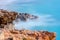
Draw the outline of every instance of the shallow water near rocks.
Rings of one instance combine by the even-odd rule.
[[[32,0],[34,1],[30,0],[29,1],[25,0],[27,1],[22,0],[24,1],[18,0],[17,1],[10,4],[11,1],[9,0],[10,2],[5,1],[7,2],[5,3],[9,3],[9,5],[5,5],[2,7],[0,7],[1,8],[14,11],[19,12],[26,13],[24,12],[31,14],[39,16],[38,22],[37,20],[31,20],[33,21],[29,20],[26,22],[17,22],[15,25],[16,29],[22,29],[35,30],[45,30],[53,32],[56,32],[57,38],[56,36],[56,40],[60,40],[60,0]]]

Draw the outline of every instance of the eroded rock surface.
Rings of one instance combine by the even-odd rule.
[[[27,19],[31,19],[30,20],[38,18],[37,16],[32,15],[25,13],[19,13],[5,10],[1,9],[0,12],[0,40],[55,40],[56,34],[54,32],[42,31],[36,31],[24,30],[18,30],[14,29],[14,26],[13,21],[17,19],[20,19],[22,21],[27,21]]]
[[[20,14],[16,17],[18,18],[22,21],[27,21],[27,19],[33,20],[31,19],[37,19],[39,17],[32,15],[31,15],[27,13],[18,13]]]
[[[31,19],[30,20],[38,18],[37,16],[31,15],[27,13],[20,13],[12,11],[8,11],[6,10],[0,9],[0,28],[4,28],[4,26],[10,24],[10,23],[13,24],[13,21],[19,19],[22,21],[27,21],[27,19]]]
[[[16,19],[17,13],[15,12],[10,12],[6,10],[2,10],[1,8],[0,13],[0,28],[4,28],[4,26],[9,24],[10,22],[12,24],[15,19]]]
[[[4,30],[4,39],[13,40],[55,40],[55,38],[56,34],[52,32],[44,31],[36,31],[24,30],[14,30],[10,31]]]

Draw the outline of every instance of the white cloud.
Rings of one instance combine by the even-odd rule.
[[[4,6],[12,3],[17,0],[0,0],[0,6]]]
[[[36,0],[20,0],[18,2],[23,3],[32,2]]]
[[[4,6],[9,4],[16,3],[16,2],[19,3],[23,3],[32,2],[36,0],[0,0],[0,5],[3,6],[4,4]]]
[[[17,3],[21,5],[22,6],[23,5],[24,7],[25,3],[34,2],[36,0],[0,0],[0,10],[1,8],[4,9],[9,9],[9,5],[10,6],[14,5],[14,7]]]

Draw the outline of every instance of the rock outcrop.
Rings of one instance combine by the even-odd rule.
[[[0,28],[4,28],[4,26],[9,24],[13,24],[13,21],[19,19],[21,20],[19,21],[27,21],[27,19],[31,19],[30,20],[38,18],[37,16],[31,15],[27,13],[21,13],[10,11],[5,10],[1,9],[0,10]]]
[[[15,30],[9,31],[5,29],[4,32],[4,40],[55,40],[55,38],[56,34],[52,32],[44,31],[36,31],[24,30]]]
[[[0,13],[0,28],[4,28],[4,26],[10,24],[10,23],[13,24],[13,22],[16,18],[17,14],[16,12],[10,12],[6,10],[2,10],[1,8]]]
[[[27,19],[31,19],[30,20],[38,18],[37,16],[32,15],[25,13],[19,13],[5,10],[1,9],[0,12],[0,40],[55,40],[56,34],[54,32],[42,31],[36,31],[24,30],[18,30],[14,28],[14,26],[13,21],[17,19],[20,19],[22,21],[27,21]]]
[[[39,17],[32,15],[31,15],[27,13],[18,13],[20,14],[16,17],[18,18],[22,21],[27,21],[27,19],[33,20],[31,19],[37,19]]]

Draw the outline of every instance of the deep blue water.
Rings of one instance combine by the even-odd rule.
[[[60,40],[60,0],[37,0],[29,2],[19,2],[22,0],[18,1],[20,0],[17,0],[17,2],[6,6],[5,8],[10,9],[8,10],[13,10],[19,12],[25,12],[29,13],[33,14],[31,13],[42,15],[40,14],[47,15],[45,14],[52,15],[54,19],[56,19],[55,23],[58,25],[48,26],[41,26],[31,27],[30,30],[46,30],[52,32],[56,32],[56,40]],[[28,27],[28,29],[29,29],[29,28]]]

